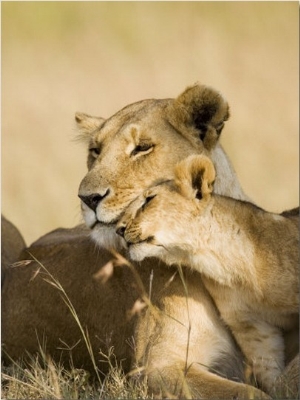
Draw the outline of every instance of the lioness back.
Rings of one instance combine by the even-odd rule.
[[[92,363],[83,340],[79,327],[63,299],[62,293],[44,279],[52,280],[39,263],[43,265],[56,280],[62,285],[75,309],[84,329],[88,329],[90,339],[98,363],[100,348],[106,355],[109,347],[113,345],[118,359],[124,359],[124,367],[128,369],[131,350],[126,341],[131,336],[133,329],[133,320],[127,321],[125,312],[132,307],[138,295],[131,287],[127,269],[117,269],[112,279],[104,286],[92,276],[112,259],[112,255],[104,249],[97,249],[90,239],[88,230],[82,225],[73,229],[59,229],[46,235],[33,244],[21,254],[20,260],[27,260],[35,257],[38,261],[22,267],[9,269],[3,289],[2,304],[2,334],[3,350],[14,359],[24,356],[27,351],[31,354],[38,352],[38,343],[45,343],[46,348],[54,359],[70,363],[70,349],[75,347],[71,353],[75,366],[92,370]],[[102,369],[108,370],[108,363],[102,363]],[[123,290],[118,290],[121,285]]]

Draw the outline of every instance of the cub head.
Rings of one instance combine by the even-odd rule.
[[[212,205],[211,195],[215,178],[215,170],[213,164],[209,158],[203,155],[192,155],[176,165],[174,180],[166,181],[146,189],[127,209],[117,225],[117,233],[124,238],[128,246],[131,258],[139,261],[146,257],[159,257],[168,264],[178,263],[189,254],[193,254],[194,242],[198,236],[192,227],[199,222],[199,218],[205,218],[205,214],[211,209]]]
[[[83,216],[87,225],[92,229],[92,236],[97,243],[109,246],[116,246],[115,226],[126,208],[145,188],[162,180],[173,179],[175,164],[190,155],[203,153],[213,159],[218,175],[215,190],[236,197],[244,196],[233,170],[224,152],[218,142],[224,123],[229,117],[228,105],[221,95],[213,89],[202,85],[195,85],[188,88],[176,99],[144,100],[127,106],[108,119],[92,117],[81,113],[76,113],[76,119],[81,135],[88,141],[88,172],[81,182],[79,190]]]

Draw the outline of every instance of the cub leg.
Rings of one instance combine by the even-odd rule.
[[[251,399],[271,399],[268,395],[253,386],[228,380],[203,369],[195,364],[192,365],[184,375],[184,362],[178,362],[177,364],[169,365],[161,369],[156,369],[146,371],[147,379],[149,390],[155,397],[162,398],[177,398],[222,400],[229,399],[242,399],[246,400]]]

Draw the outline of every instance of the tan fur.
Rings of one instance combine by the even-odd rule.
[[[270,392],[275,380],[284,368],[284,343],[281,329],[288,330],[297,326],[299,311],[299,228],[293,221],[294,215],[287,217],[267,212],[249,203],[218,195],[212,193],[215,172],[212,162],[205,156],[194,155],[179,163],[175,170],[175,180],[152,187],[131,204],[118,225],[118,230],[129,245],[130,254],[133,259],[140,260],[149,256],[158,257],[170,265],[177,263],[187,266],[202,273],[204,282],[219,309],[224,320],[230,327],[242,350],[253,367],[255,376],[263,387]]]
[[[112,346],[117,362],[121,362],[125,372],[132,371],[135,377],[141,374],[147,378],[149,391],[160,397],[173,395],[189,398],[227,399],[267,398],[264,394],[253,387],[240,383],[243,379],[243,359],[230,334],[221,321],[213,303],[202,283],[200,276],[190,271],[184,271],[184,279],[188,292],[188,298],[176,268],[169,268],[153,259],[146,260],[136,266],[145,289],[151,299],[153,307],[146,308],[128,320],[128,316],[142,293],[129,267],[115,267],[113,275],[104,284],[92,277],[104,269],[113,256],[106,250],[96,247],[89,237],[89,230],[82,225],[72,229],[59,229],[46,235],[33,244],[23,254],[21,259],[30,259],[32,254],[61,283],[72,303],[83,327],[88,332],[97,364],[102,372],[107,372],[109,366],[99,351],[106,354]],[[2,298],[2,341],[4,351],[14,359],[38,352],[38,339],[52,357],[63,362],[68,367],[71,354],[74,367],[82,367],[93,371],[91,361],[78,326],[62,298],[60,291],[46,281],[52,280],[39,263],[33,263],[9,270],[4,284]],[[141,372],[134,374],[136,368]],[[188,340],[189,325],[191,329]]]

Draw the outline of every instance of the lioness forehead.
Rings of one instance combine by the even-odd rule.
[[[101,140],[108,136],[114,136],[121,132],[125,127],[132,124],[136,124],[136,125],[145,123],[148,127],[150,118],[152,122],[155,117],[156,123],[163,119],[165,109],[171,101],[171,99],[147,99],[128,105],[116,113],[105,121],[104,123],[95,134]]]

